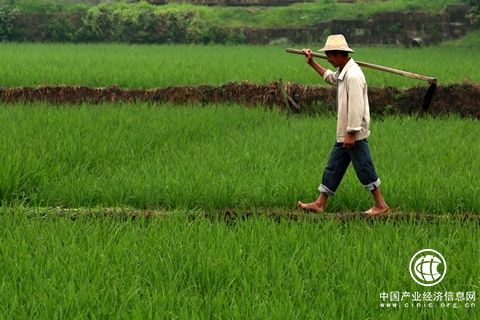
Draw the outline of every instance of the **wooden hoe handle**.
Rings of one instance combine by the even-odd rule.
[[[436,78],[430,77],[409,72],[392,68],[355,60],[355,61],[359,66],[366,67],[372,69],[386,72],[404,76],[406,77],[424,81],[427,81],[430,85],[437,82]],[[298,49],[288,48],[287,47],[286,52],[291,53],[297,54],[304,55],[303,51]],[[328,59],[326,55],[315,52],[312,52],[312,56],[324,59]]]

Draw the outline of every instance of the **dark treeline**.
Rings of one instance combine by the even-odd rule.
[[[219,21],[201,16],[201,11],[192,9],[172,10],[161,10],[159,6],[145,2],[133,4],[125,3],[109,4],[105,3],[96,5],[83,3],[64,4],[33,1],[29,6],[17,6],[14,1],[8,2],[2,1],[0,5],[0,41],[25,42],[112,42],[169,44],[176,43],[265,44],[277,39],[286,39],[292,43],[319,41],[323,33],[345,33],[352,43],[399,44],[410,45],[412,35],[423,37],[425,43],[433,43],[463,35],[472,27],[479,24],[479,5],[467,6],[453,6],[443,14],[439,13],[403,12],[378,13],[367,20],[358,19],[321,21],[315,25],[298,28],[274,28],[268,29],[231,27]],[[251,1],[273,1],[277,3],[284,0],[247,0]]]
[[[155,10],[155,6],[147,4],[131,6],[127,4],[111,5],[100,5],[92,7],[78,6],[66,6],[51,4],[36,7],[35,10],[23,9],[10,5],[0,6],[0,41],[37,42],[116,42],[141,43],[243,43],[245,38],[241,29],[224,28],[200,19],[197,12],[189,11],[174,11],[168,12]]]

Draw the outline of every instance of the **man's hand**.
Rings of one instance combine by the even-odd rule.
[[[343,147],[347,149],[350,149],[354,147],[355,143],[355,137],[356,133],[354,132],[350,132],[349,134],[348,132],[344,139]]]
[[[306,62],[321,76],[323,77],[323,76],[327,69],[326,69],[322,66],[313,60],[312,52],[311,49],[302,49],[302,51],[306,58]]]
[[[303,52],[306,57],[306,60],[308,64],[312,64],[313,62],[313,58],[311,49],[302,49]]]

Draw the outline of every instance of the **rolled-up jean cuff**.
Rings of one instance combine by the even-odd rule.
[[[333,196],[335,193],[336,192],[332,191],[324,185],[322,183],[318,188],[318,190],[320,193],[324,193],[328,195],[329,196]]]
[[[370,183],[366,185],[364,185],[365,189],[369,191],[372,191],[380,186],[381,182],[380,179],[378,179],[374,182]]]

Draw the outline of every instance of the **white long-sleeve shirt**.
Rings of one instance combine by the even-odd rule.
[[[340,72],[340,69],[335,72],[327,69],[323,76],[325,81],[337,87],[337,127],[336,136],[337,142],[343,142],[345,135],[349,132],[356,132],[355,139],[357,141],[367,138],[370,134],[369,125],[370,127],[370,116],[368,96],[368,86],[364,75],[361,69],[355,61],[351,58]]]

